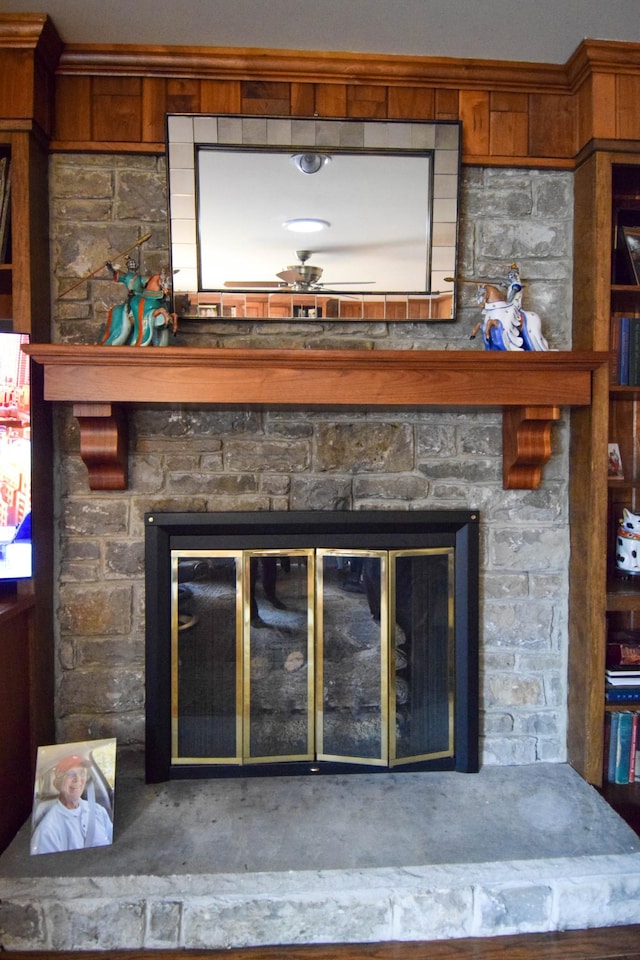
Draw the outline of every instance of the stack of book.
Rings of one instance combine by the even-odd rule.
[[[640,765],[638,729],[640,715],[639,711],[617,711],[606,714],[604,765],[604,779],[611,783],[623,784],[635,782],[640,779]]]
[[[606,684],[605,689],[605,698],[608,703],[636,703],[640,706],[640,667],[615,666],[606,668],[605,675]]]
[[[604,695],[607,703],[616,704],[636,704],[640,710],[640,630],[620,630],[610,634],[607,644],[605,676],[605,688]]]
[[[621,385],[636,386],[640,385],[640,317],[617,317],[612,324],[613,342],[612,346],[616,356],[616,369],[614,379],[617,384]]]

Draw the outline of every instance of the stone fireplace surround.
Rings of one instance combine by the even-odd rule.
[[[153,406],[130,414],[129,492],[90,492],[75,424],[68,409],[57,409],[57,508],[59,527],[57,724],[59,741],[117,735],[121,760],[116,812],[118,842],[96,862],[92,853],[28,859],[23,833],[0,861],[3,945],[14,949],[161,946],[443,938],[631,922],[636,916],[640,877],[635,842],[590,788],[565,766],[568,522],[567,487],[568,417],[554,428],[553,453],[538,491],[502,490],[500,416],[490,410],[360,411],[227,410]],[[279,818],[260,778],[257,792],[224,795],[181,782],[143,787],[139,751],[144,738],[144,654],[143,516],[147,510],[325,510],[344,509],[477,509],[481,515],[481,773],[427,775],[437,779],[411,783],[426,830],[459,812],[460,830],[442,830],[421,862],[373,860],[367,793],[356,796],[340,849],[353,854],[339,872],[323,870],[290,821],[298,801],[287,778],[279,782],[286,791]],[[526,289],[526,302],[539,312],[554,350],[570,347],[572,175],[564,171],[466,168],[461,179],[460,266],[465,275],[498,274],[517,255],[524,274],[536,278]],[[52,261],[58,282],[80,275],[79,261],[101,262],[105,249],[124,249],[134,222],[154,232],[145,267],[160,267],[167,257],[164,161],[151,157],[59,154],[51,157]],[[179,343],[193,345],[467,350],[477,310],[463,291],[456,325],[228,323],[179,331]],[[97,278],[72,301],[55,303],[56,339],[69,343],[96,342],[109,304],[121,299],[111,283]],[[397,800],[390,839],[401,837],[405,799],[385,777],[374,779]],[[274,832],[260,844],[249,843],[263,824],[257,812],[269,808]],[[529,843],[506,844],[510,826],[521,824]],[[221,802],[223,828],[201,831]],[[298,870],[275,855],[278,848],[296,858]],[[253,856],[226,872],[239,850]],[[552,837],[560,859],[539,842]],[[474,855],[471,840],[488,840]]]
[[[568,417],[554,425],[552,454],[542,486],[534,492],[502,489],[500,415],[490,409],[372,410],[227,409],[155,404],[129,413],[129,491],[90,491],[71,409],[56,404],[59,537],[57,723],[59,740],[117,735],[123,750],[139,750],[144,741],[144,569],[143,565],[144,513],[150,510],[250,510],[477,509],[481,515],[481,756],[484,763],[504,765],[565,760],[568,527]],[[566,171],[462,168],[460,233],[460,271],[469,275],[498,273],[518,248],[522,270],[536,279],[526,287],[526,299],[540,314],[554,350],[570,346],[572,178]],[[77,258],[100,262],[107,248],[124,249],[133,222],[143,222],[154,238],[145,248],[145,267],[153,269],[166,259],[166,173],[163,160],[154,157],[60,154],[51,157],[52,263],[59,284],[78,274]],[[228,322],[192,325],[179,330],[177,346],[336,348],[469,351],[468,335],[479,313],[461,287],[458,321],[452,324]],[[67,344],[97,342],[110,304],[121,301],[118,285],[97,277],[72,299],[54,302],[56,339]]]

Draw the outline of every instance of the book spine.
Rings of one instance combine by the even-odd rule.
[[[606,778],[608,782],[613,783],[615,774],[616,752],[617,733],[620,713],[607,714],[609,718],[608,731],[609,735],[608,740],[607,761]]]
[[[609,703],[640,703],[640,686],[627,687],[629,686],[613,687],[607,685],[605,692],[605,700]]]
[[[628,782],[631,783],[635,781],[635,775],[637,755],[638,729],[639,716],[637,712],[634,712],[632,716],[632,729],[631,734],[630,757],[629,773]]]
[[[629,385],[629,349],[630,325],[628,317],[622,317],[620,321],[619,346],[619,362],[618,366],[619,372],[619,385]]]
[[[629,340],[629,372],[628,381],[629,385],[634,386],[640,385],[640,318],[635,317],[630,319]]]
[[[626,711],[620,713],[616,746],[616,758],[615,765],[614,782],[618,784],[625,784],[629,782],[630,758],[633,713]]]

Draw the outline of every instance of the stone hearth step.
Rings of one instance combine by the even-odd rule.
[[[123,774],[116,786],[115,841],[111,847],[30,857],[28,824],[0,858],[0,942],[5,950],[207,949],[285,944],[427,941],[623,925],[640,922],[640,840],[593,789],[564,763],[514,767],[486,767],[478,774],[435,773],[185,781],[146,786],[139,777]]]

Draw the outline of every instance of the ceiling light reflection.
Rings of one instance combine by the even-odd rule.
[[[297,218],[284,221],[283,226],[290,231],[298,233],[314,233],[330,227],[330,223],[324,220],[315,218]]]

